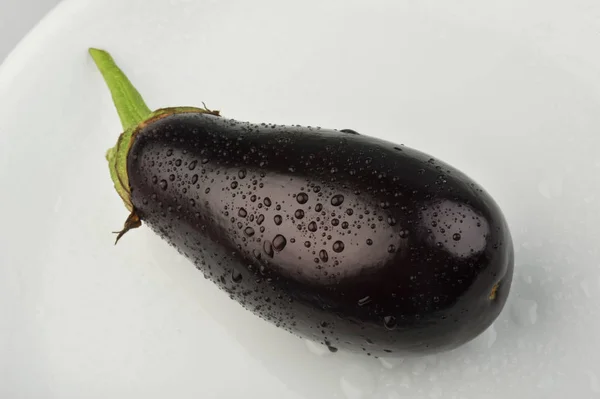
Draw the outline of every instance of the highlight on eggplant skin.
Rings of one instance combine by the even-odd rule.
[[[340,349],[379,356],[433,353],[453,349],[475,338],[492,324],[503,308],[509,295],[514,265],[514,250],[508,225],[498,205],[482,187],[456,168],[417,150],[346,129],[340,130],[241,122],[204,107],[172,107],[151,112],[109,54],[99,49],[90,50],[112,93],[124,130],[115,146],[106,154],[115,187],[130,214],[119,237],[144,223],[195,264],[205,277],[254,314],[296,335],[322,343],[334,351]]]

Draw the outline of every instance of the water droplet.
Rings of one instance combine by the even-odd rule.
[[[334,195],[331,199],[331,204],[334,206],[339,206],[343,204],[344,200],[344,196],[340,194],[336,194],[338,195]]]
[[[279,226],[280,225],[282,224],[282,216],[280,215],[275,215],[274,218],[274,223]]]
[[[270,241],[266,240],[263,244],[263,249],[266,254],[270,257],[272,258],[274,256],[274,252],[272,244]]]
[[[202,164],[205,164],[209,162],[209,159],[207,158],[203,158],[201,161]]]
[[[175,181],[175,176],[174,174],[170,174],[169,179],[171,182]]]
[[[180,167],[182,163],[182,160],[181,159],[177,159],[175,162],[175,166]]]
[[[390,226],[395,226],[397,222],[395,218],[390,216],[391,217],[388,217],[387,221]]]
[[[264,205],[268,207],[270,207],[272,204],[271,200],[269,199],[271,198],[265,197],[263,201]]]
[[[287,243],[287,242],[286,238],[282,235],[278,234],[280,235],[276,235],[272,242],[273,246],[274,249],[279,252],[280,251],[282,251],[285,247]]]
[[[390,357],[388,358],[384,357],[380,357],[379,359],[383,367],[387,369],[392,369],[399,366],[404,362],[404,358],[398,357]],[[400,398],[399,395],[398,398]],[[388,352],[389,353],[392,351]]]
[[[166,180],[164,180],[164,179],[160,181],[159,186],[162,190],[166,190],[168,188],[168,184]]]
[[[171,149],[169,149],[166,154],[168,158],[169,157],[172,156],[173,152],[173,150]]]
[[[238,175],[239,179],[243,179],[245,178],[247,173],[245,169],[241,169],[240,171],[239,169]]]
[[[495,329],[494,325],[492,325],[472,341],[470,345],[473,345],[482,349],[488,349],[493,346],[497,339],[497,333]]]
[[[304,204],[309,201],[308,200],[309,198],[307,194],[303,192],[300,192],[296,197],[297,202],[300,204]]]
[[[371,398],[377,386],[375,379],[371,371],[357,364],[354,364],[345,370],[343,375],[340,380],[340,388],[347,399],[362,399]]]
[[[196,204],[196,203],[194,199],[190,199],[189,202],[190,206],[194,207]]]
[[[369,296],[366,296],[358,300],[357,304],[359,305],[357,306],[364,306],[371,302],[372,300],[373,299]]]
[[[310,248],[311,247],[311,243],[310,241],[306,241],[305,240],[304,245],[306,248]]]
[[[247,216],[247,212],[244,208],[240,208],[238,212],[238,216],[244,218]]]
[[[317,231],[317,229],[318,227],[316,222],[314,221],[313,221],[309,223],[308,228],[309,231],[313,232]]]
[[[353,215],[354,212],[353,209],[350,208],[346,210],[346,214],[350,216]]]
[[[319,253],[319,257],[322,262],[327,262],[329,258],[328,259],[328,254],[326,250],[322,249]]]
[[[158,178],[157,176],[153,176],[152,178],[152,182],[153,184],[157,184],[158,182]]]
[[[192,181],[191,179],[192,184],[196,184],[198,182],[198,178],[199,178],[197,174],[195,174],[194,176],[193,174]]]
[[[335,218],[331,220],[331,224],[334,226],[338,226],[339,224],[339,220],[336,218]]]
[[[344,249],[344,243],[341,241],[336,241],[335,243],[334,241],[333,248],[334,252],[339,253],[341,253]]]
[[[383,320],[384,320],[384,325],[387,329],[391,330],[395,329],[397,325],[397,321],[395,317],[393,316],[385,316]]]
[[[511,312],[513,320],[518,324],[522,326],[531,326],[537,322],[537,310],[538,306],[536,301],[531,300],[516,298],[513,302]]]
[[[245,228],[244,232],[247,236],[251,237],[255,234],[255,230],[251,227],[250,226]]]
[[[600,382],[598,376],[592,370],[588,370],[584,373],[588,376],[591,391],[595,393],[600,393]]]
[[[557,174],[553,174],[545,178],[539,183],[538,188],[541,195],[548,199],[550,199],[554,197],[558,197],[562,196],[563,190],[563,177]]]
[[[205,193],[207,194],[210,193],[211,189],[209,187],[205,189]]]
[[[342,224],[342,228],[345,229],[347,229],[349,227],[349,223],[347,222],[343,222]]]
[[[366,244],[370,246],[371,245],[373,244],[373,240],[371,239],[367,239],[366,242]]]
[[[242,280],[242,275],[239,271],[233,270],[232,273],[231,277],[233,282],[236,283],[240,283]]]
[[[261,257],[260,251],[258,249],[254,249],[253,252],[253,256],[254,254],[255,258],[260,259]]]
[[[190,163],[188,166],[189,170],[194,170],[196,167],[198,162],[195,160],[191,162]]]
[[[457,233],[454,233],[452,237],[454,241],[459,241],[461,238],[461,234]]]
[[[238,182],[236,181],[232,181],[230,185],[231,189],[236,189],[238,186]]]
[[[408,237],[410,233],[409,232],[408,230],[402,230],[400,233],[400,237],[404,239]]]
[[[296,219],[301,219],[305,216],[305,212],[301,209],[299,209],[295,211],[294,215]]]
[[[587,298],[592,298],[592,294],[591,293],[589,284],[587,280],[583,280],[580,282],[580,286],[584,294]]]
[[[309,351],[314,354],[318,356],[324,356],[331,355],[332,352],[330,351],[326,345],[323,345],[309,340],[305,340],[305,343]]]
[[[389,252],[387,253],[392,253],[396,252],[396,247],[393,245],[389,245],[387,251]]]
[[[313,188],[313,192],[318,193],[321,191],[321,187],[320,186],[316,186]]]

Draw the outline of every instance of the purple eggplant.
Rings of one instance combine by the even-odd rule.
[[[439,352],[456,348],[484,332],[499,315],[509,294],[513,272],[514,254],[510,231],[499,206],[484,189],[461,171],[423,152],[346,129],[327,129],[244,122],[228,118],[208,108],[176,107],[151,111],[108,53],[95,49],[89,50],[110,88],[124,131],[107,155],[113,184],[130,213],[117,239],[144,223],[187,258],[214,284],[254,314],[296,335],[323,343],[333,351],[340,349],[377,355]]]

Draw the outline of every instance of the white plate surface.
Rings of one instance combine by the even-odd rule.
[[[275,399],[522,398],[600,398],[600,26],[600,3],[596,0],[460,0],[245,1],[239,0],[66,0],[29,34],[0,69],[0,370],[0,398],[271,398]],[[496,323],[478,339],[452,352],[416,359],[378,359],[324,351],[257,319],[222,293],[146,227],[131,233],[115,248],[111,231],[119,228],[127,213],[111,184],[104,156],[121,129],[108,92],[86,50],[90,45],[110,50],[152,107],[202,104],[242,120],[353,129],[423,150],[460,168],[480,182],[497,199],[509,220],[517,251],[516,274],[508,304]]]

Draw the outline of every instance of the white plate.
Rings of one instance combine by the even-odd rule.
[[[595,0],[414,1],[402,0],[344,1],[72,0],[62,3],[12,52],[0,72],[0,398],[351,398],[600,398],[600,130],[600,4]],[[201,273],[146,228],[131,233],[115,248],[111,231],[120,228],[127,213],[111,184],[104,155],[121,130],[107,89],[86,51],[89,45],[109,49],[152,107],[206,104],[235,119],[353,129],[423,150],[459,167],[484,185],[499,202],[509,220],[517,250],[516,275],[509,302],[494,326],[475,341],[449,353],[404,361],[325,353],[247,313],[203,278]]]

